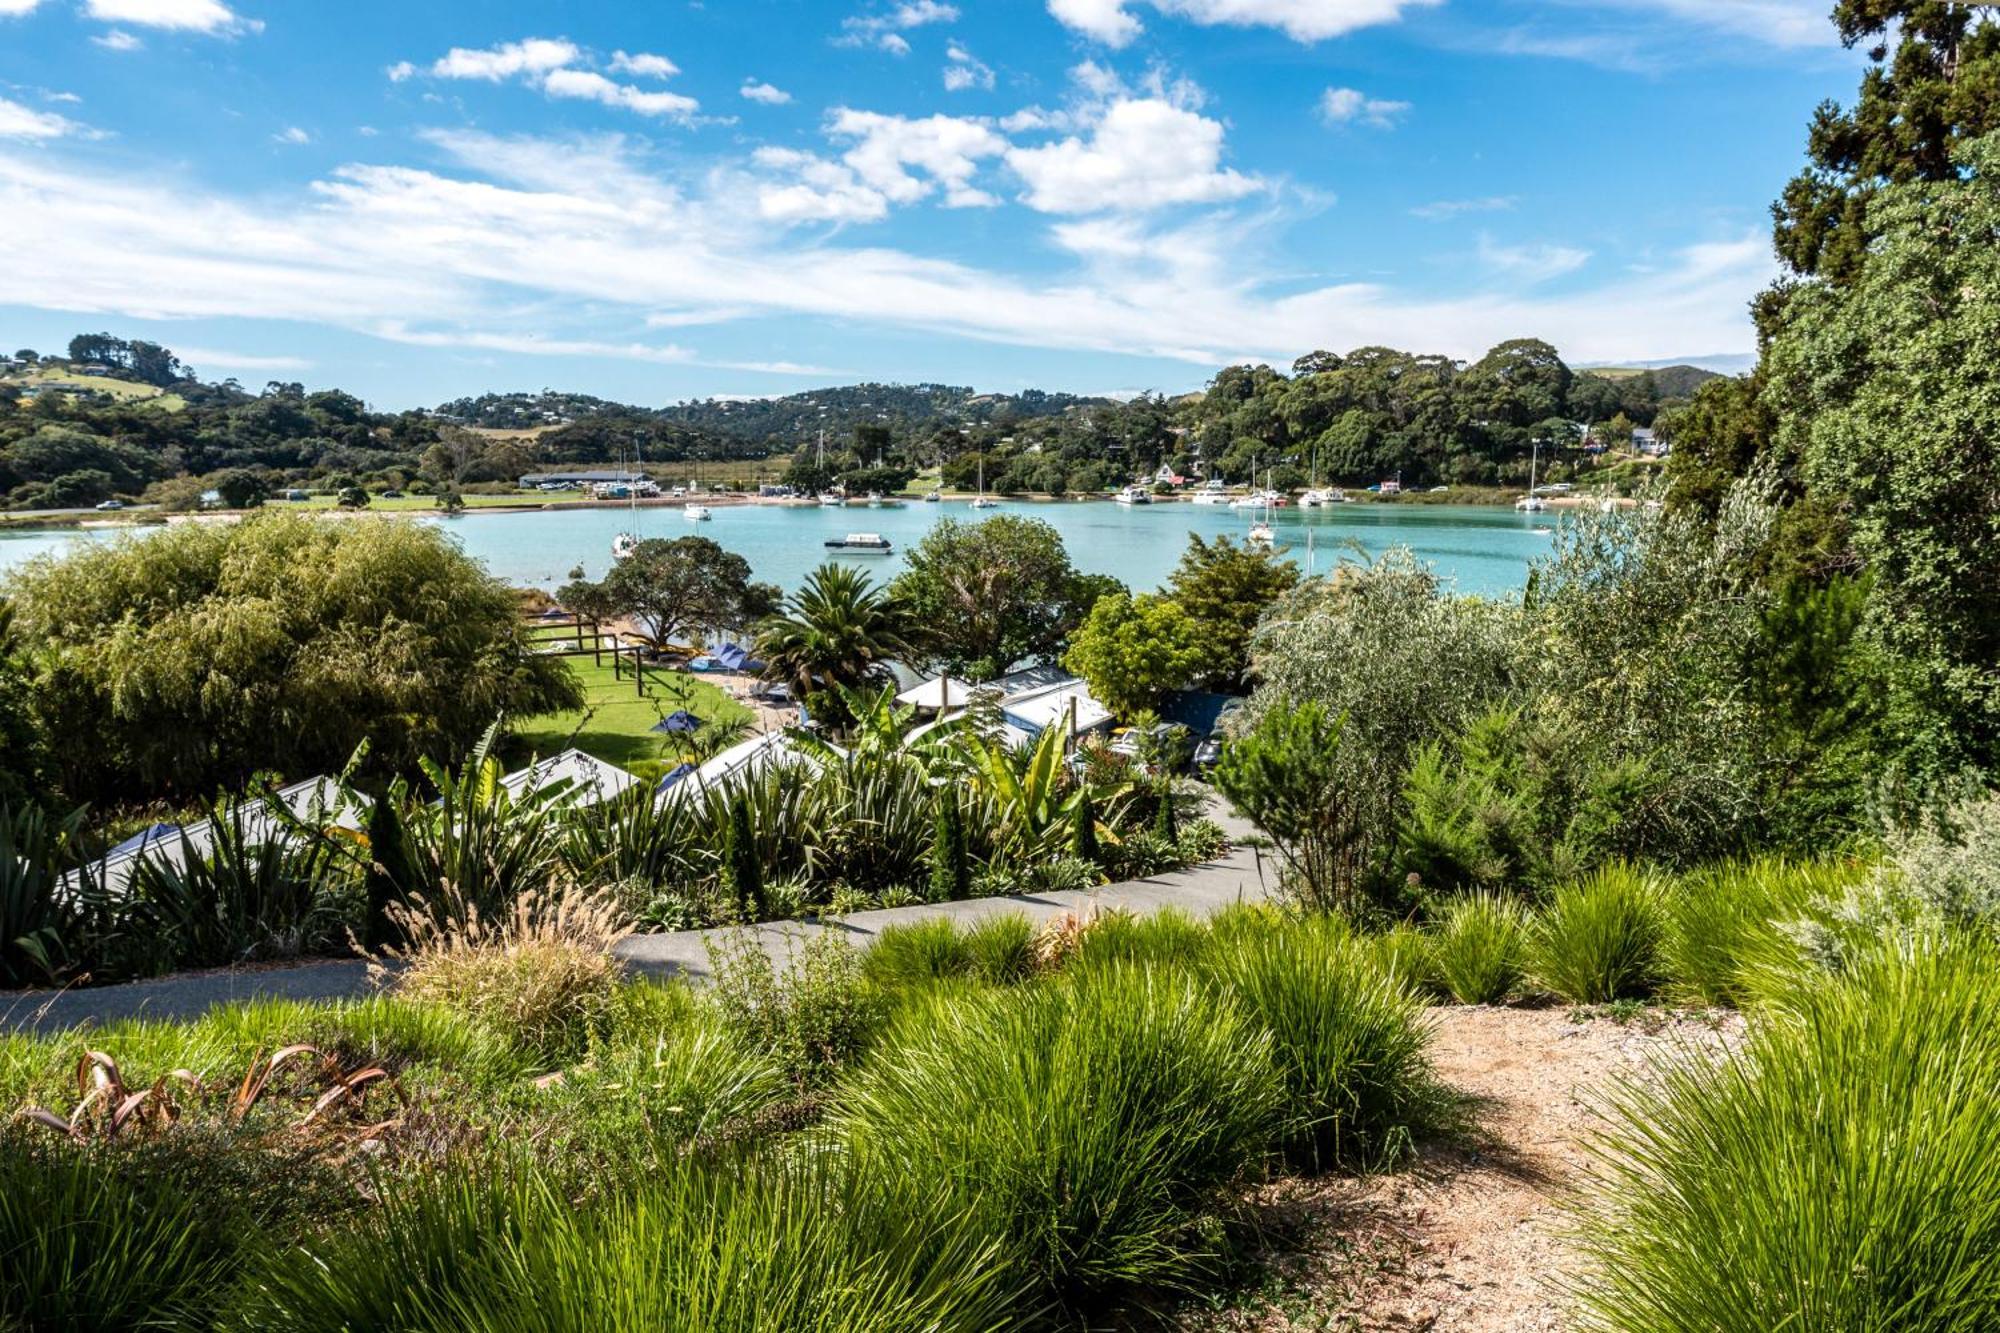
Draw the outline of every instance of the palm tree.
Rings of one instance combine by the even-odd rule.
[[[877,588],[865,573],[847,566],[827,563],[814,570],[781,612],[765,619],[758,629],[757,652],[767,664],[767,674],[788,683],[801,700],[817,693],[838,700],[838,688],[857,689],[888,677],[888,662],[911,655],[913,626],[903,604],[885,588]]]

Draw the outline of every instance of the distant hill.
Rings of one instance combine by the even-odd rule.
[[[1653,376],[1661,400],[1689,398],[1702,383],[1722,377],[1721,372],[1689,364],[1674,364],[1663,366],[1648,365],[1593,367],[1582,368],[1590,374],[1612,381],[1634,378],[1649,373]]]
[[[558,392],[491,394],[441,404],[434,415],[465,425],[506,431],[568,425],[594,418],[642,420],[669,434],[684,432],[739,444],[788,449],[815,439],[822,430],[830,441],[848,441],[858,425],[887,426],[899,437],[945,424],[999,424],[1061,415],[1077,408],[1104,406],[1108,399],[1032,390],[1017,394],[979,393],[969,387],[938,384],[892,385],[874,383],[816,389],[774,398],[693,400],[654,410],[582,395]]]

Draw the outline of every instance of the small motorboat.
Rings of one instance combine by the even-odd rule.
[[[924,495],[923,500],[928,503],[941,503],[941,497],[938,491],[933,491]]]
[[[868,554],[889,554],[892,548],[888,539],[876,533],[850,533],[842,538],[826,540],[824,544],[827,549]]]
[[[973,509],[994,509],[1000,507],[999,502],[982,495],[971,501],[969,506]]]
[[[1200,506],[1220,506],[1229,504],[1229,498],[1223,493],[1215,491],[1201,491],[1192,496],[1190,503]]]
[[[692,521],[703,521],[711,519],[713,515],[709,507],[699,504],[689,504],[684,507],[683,514],[685,519]]]
[[[1153,503],[1151,495],[1142,488],[1135,485],[1129,485],[1118,491],[1114,498],[1117,503],[1124,505],[1144,505]]]
[[[823,507],[843,507],[846,502],[846,496],[833,492],[822,492],[817,499],[817,503]]]

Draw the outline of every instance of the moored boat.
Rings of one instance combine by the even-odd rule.
[[[888,539],[876,533],[849,533],[844,538],[828,539],[824,542],[825,548],[857,553],[880,554],[889,554],[892,548]]]

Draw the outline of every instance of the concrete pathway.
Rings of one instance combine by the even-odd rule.
[[[838,931],[857,947],[866,948],[885,927],[940,917],[967,922],[998,914],[1019,912],[1038,922],[1070,913],[1119,909],[1143,914],[1173,907],[1203,918],[1237,902],[1262,900],[1276,885],[1276,869],[1268,856],[1241,844],[1256,831],[1225,809],[1212,814],[1238,845],[1221,860],[1183,871],[1076,892],[990,898],[862,912],[834,920],[769,922],[753,928],[760,944],[780,962],[815,932]],[[187,1020],[217,1006],[264,999],[327,1000],[365,996],[371,989],[365,961],[348,959],[275,967],[180,974],[151,981],[63,991],[0,991],[0,1030],[48,1032],[135,1019]],[[708,930],[629,936],[615,951],[633,972],[655,977],[702,979],[709,975]]]

